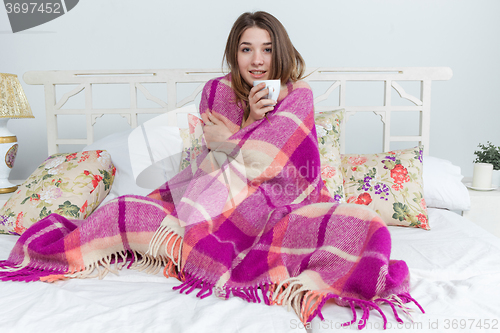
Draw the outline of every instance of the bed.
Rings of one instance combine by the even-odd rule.
[[[421,144],[425,147],[422,173],[423,195],[427,204],[429,230],[413,227],[389,226],[392,239],[392,258],[405,260],[410,268],[412,295],[425,310],[425,315],[412,305],[411,319],[400,312],[403,324],[396,321],[389,306],[382,306],[387,315],[389,330],[443,332],[500,331],[500,240],[456,212],[469,209],[468,193],[461,181],[460,168],[447,161],[429,155],[431,82],[438,80],[449,80],[452,75],[451,69],[444,67],[422,68],[404,68],[312,68],[306,79],[314,90],[316,112],[343,109],[339,140],[341,153],[350,153],[359,148],[348,144],[356,131],[366,131],[374,126],[353,122],[353,115],[375,113],[382,124],[378,149],[367,154],[406,148]],[[25,73],[24,80],[29,84],[44,85],[49,155],[57,153],[62,146],[69,145],[69,153],[76,145],[85,146],[81,150],[105,149],[111,156],[116,172],[113,184],[102,202],[127,193],[145,194],[177,172],[185,143],[178,128],[187,128],[186,114],[196,114],[197,99],[204,83],[213,77],[221,75],[219,71],[167,69],[160,70],[37,71]],[[147,274],[133,270],[121,270],[118,275],[109,273],[101,279],[75,279],[51,284],[39,282],[30,283],[0,282],[4,314],[0,326],[2,332],[58,331],[143,332],[326,332],[357,329],[356,325],[341,327],[342,323],[352,321],[351,309],[328,303],[322,310],[325,322],[316,318],[306,327],[300,322],[294,312],[282,307],[250,303],[235,297],[223,301],[213,296],[201,300],[193,294],[183,295],[171,289],[180,283],[175,279],[163,277],[162,273]],[[130,127],[117,133],[95,134],[95,125],[102,115],[113,115],[126,120]],[[376,83],[381,94],[374,104],[359,106],[348,102],[361,93],[355,91],[365,82]],[[104,98],[105,103],[95,102],[92,91],[106,85],[125,87],[126,93],[119,95],[126,100],[115,103],[115,99]],[[61,128],[67,128],[59,118],[80,115],[86,126],[82,138],[70,138]],[[397,113],[418,114],[408,117],[416,128],[410,136],[398,133],[390,125],[398,122]],[[0,258],[5,260],[16,242],[17,236],[0,234]],[[382,330],[382,317],[374,311],[364,330],[369,332]],[[81,105],[63,106],[75,96],[81,96]],[[112,119],[106,129],[116,129],[116,117]],[[350,123],[363,127],[357,130]],[[140,118],[148,113],[150,118]]]

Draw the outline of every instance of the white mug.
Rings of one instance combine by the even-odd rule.
[[[472,186],[479,189],[487,189],[491,188],[492,184],[492,179],[493,165],[488,163],[474,163]]]
[[[253,82],[253,86],[257,86],[259,84],[263,82],[267,85],[264,89],[269,89],[269,94],[263,97],[265,99],[271,99],[275,101],[277,101],[280,91],[281,85],[281,81],[279,80],[257,80]]]

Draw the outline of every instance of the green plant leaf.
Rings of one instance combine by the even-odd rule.
[[[57,210],[57,211],[60,215],[71,216],[78,218],[79,212],[79,207],[73,204],[72,205],[70,201],[66,201],[61,205],[59,205],[59,207]]]
[[[112,175],[106,170],[99,170],[99,171],[103,176],[103,182],[105,186],[105,190],[107,190],[111,187],[113,180]]]
[[[398,202],[393,204],[394,214],[391,216],[395,219],[397,219],[400,221],[404,221],[409,214],[410,216],[410,211],[407,205]]]
[[[49,210],[46,209],[48,208],[44,206],[42,210],[40,211],[39,218],[42,219],[48,216],[53,213]]]
[[[495,170],[500,170],[500,147],[494,145],[489,141],[487,141],[487,144],[478,144],[479,150],[473,151],[476,156],[474,163],[488,163],[492,164]]]

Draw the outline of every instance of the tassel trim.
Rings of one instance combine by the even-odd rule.
[[[414,310],[407,307],[405,303],[412,302],[424,313],[425,312],[418,302],[411,297],[409,293],[403,293],[371,301],[348,297],[343,297],[330,293],[324,293],[307,289],[297,277],[284,280],[279,283],[267,283],[255,286],[245,287],[223,287],[222,293],[227,299],[232,294],[254,304],[263,302],[267,305],[281,305],[294,310],[304,325],[311,321],[317,316],[322,320],[324,320],[321,310],[328,300],[333,299],[341,305],[350,306],[354,318],[349,322],[343,323],[342,326],[349,326],[356,323],[357,319],[356,307],[362,308],[363,313],[361,319],[358,323],[358,328],[363,330],[369,318],[370,310],[374,309],[379,312],[384,322],[384,329],[386,329],[387,318],[378,304],[386,303],[390,306],[397,321],[403,323],[402,319],[398,316],[398,307],[413,321],[410,312]],[[74,268],[67,272],[61,272],[49,265],[38,265],[22,267],[14,265],[10,265],[6,262],[0,263],[0,280],[23,281],[38,281],[53,282],[70,278],[86,278],[97,277],[101,279],[109,272],[116,273],[126,265],[132,268],[151,274],[157,274],[165,265],[164,274],[168,277],[175,277],[183,281],[180,285],[173,288],[181,293],[189,294],[200,288],[196,296],[202,299],[211,296],[216,285],[208,282],[203,278],[196,277],[184,272],[180,272],[178,268],[180,260],[174,261],[165,255],[153,256],[149,252],[144,253],[133,251],[122,251],[108,256],[93,263],[84,268]],[[180,237],[165,231],[166,241],[165,249],[170,249],[170,253],[175,259],[174,252],[177,244],[182,245]],[[180,257],[179,251],[176,257]]]
[[[414,311],[407,307],[404,303],[412,301],[424,313],[425,313],[421,306],[407,293],[403,293],[383,298],[379,298],[372,301],[359,299],[350,297],[344,297],[331,293],[324,293],[306,289],[301,282],[299,278],[290,278],[278,283],[269,283],[251,287],[226,287],[220,293],[228,298],[232,295],[253,303],[260,303],[263,301],[267,305],[277,304],[278,305],[287,306],[288,310],[293,309],[305,326],[317,316],[322,320],[324,320],[321,310],[328,300],[332,299],[336,300],[338,304],[348,306],[352,309],[353,319],[349,322],[343,323],[342,326],[350,326],[357,322],[359,330],[365,327],[370,315],[370,310],[375,310],[379,312],[384,322],[383,328],[387,329],[387,318],[379,305],[385,303],[389,304],[397,321],[403,324],[403,320],[398,315],[397,306],[412,319],[408,312]],[[214,285],[207,282],[201,278],[184,273],[184,282],[173,288],[181,293],[189,294],[198,288],[201,289],[196,296],[202,298],[210,296]],[[362,308],[362,315],[358,323],[357,316],[356,307]]]
[[[150,274],[157,274],[164,266],[168,266],[171,261],[168,257],[162,256],[154,257],[145,253],[124,250],[114,253],[96,261],[83,267],[71,267],[64,271],[56,267],[49,264],[43,264],[31,263],[26,266],[17,265],[6,262],[0,263],[0,280],[7,281],[19,281],[30,282],[34,281],[53,282],[74,278],[97,278],[102,279],[110,272],[117,274],[124,266],[128,264],[127,268],[135,269]]]
[[[0,280],[9,281],[23,281],[28,282],[40,280],[46,282],[53,282],[73,278],[97,278],[102,279],[110,272],[117,274],[124,266],[151,274],[157,274],[165,266],[164,274],[168,277],[170,276],[179,278],[179,274],[181,262],[181,252],[183,241],[182,237],[173,229],[162,225],[155,233],[150,242],[148,250],[145,253],[131,250],[124,250],[112,253],[102,258],[84,266],[73,266],[61,268],[49,263],[44,263],[30,262],[26,265],[21,265],[6,261],[0,262]]]
[[[166,256],[176,267],[177,272],[180,272],[181,268],[181,257],[183,241],[183,237],[180,235],[173,229],[167,226],[162,225],[158,229],[153,236],[149,244],[149,249],[145,254],[154,257],[158,257],[161,250],[161,254]],[[172,269],[169,269],[169,272],[172,272]],[[161,246],[164,245],[164,248]]]

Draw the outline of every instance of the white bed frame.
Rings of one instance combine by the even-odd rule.
[[[196,98],[201,92],[204,85],[211,78],[223,75],[222,71],[214,70],[184,69],[160,69],[156,70],[135,70],[29,71],[22,76],[27,84],[44,85],[47,120],[48,154],[58,153],[60,145],[74,144],[89,145],[94,141],[94,126],[96,119],[106,114],[118,114],[125,118],[132,128],[138,127],[138,114],[157,114],[169,112],[194,102]],[[312,84],[318,82],[329,86],[323,91],[313,91],[315,98],[315,108],[317,112],[342,108],[347,112],[343,126],[350,116],[358,112],[373,112],[381,117],[383,124],[383,150],[389,151],[391,142],[405,141],[418,142],[426,147],[425,152],[429,152],[431,83],[435,80],[448,80],[453,76],[449,67],[393,67],[389,68],[308,68],[305,80]],[[382,82],[384,87],[383,94],[383,105],[357,106],[346,105],[346,94],[348,83],[354,81]],[[121,84],[129,86],[130,96],[130,107],[108,109],[94,108],[92,90],[94,85]],[[399,136],[391,135],[391,115],[393,111],[404,112],[420,112],[419,135]],[[86,138],[82,139],[60,138],[57,119],[58,115],[86,115]],[[72,109],[62,108],[68,100],[83,91],[85,92],[85,108]],[[150,93],[143,84],[160,83],[166,84],[166,101]],[[416,97],[407,93],[397,81],[420,81],[420,96]],[[200,83],[189,96],[178,101],[178,85],[182,83]],[[391,104],[393,88],[402,98],[412,102],[411,106],[396,106]],[[156,108],[140,108],[137,103],[139,91],[149,100],[157,104]],[[75,89],[64,94],[60,99],[56,101],[56,89],[57,85],[78,85]],[[338,92],[338,105],[328,105],[328,97],[336,91]],[[173,111],[169,121],[172,126],[177,126],[177,115]],[[341,146],[344,150],[345,131],[341,132]]]

